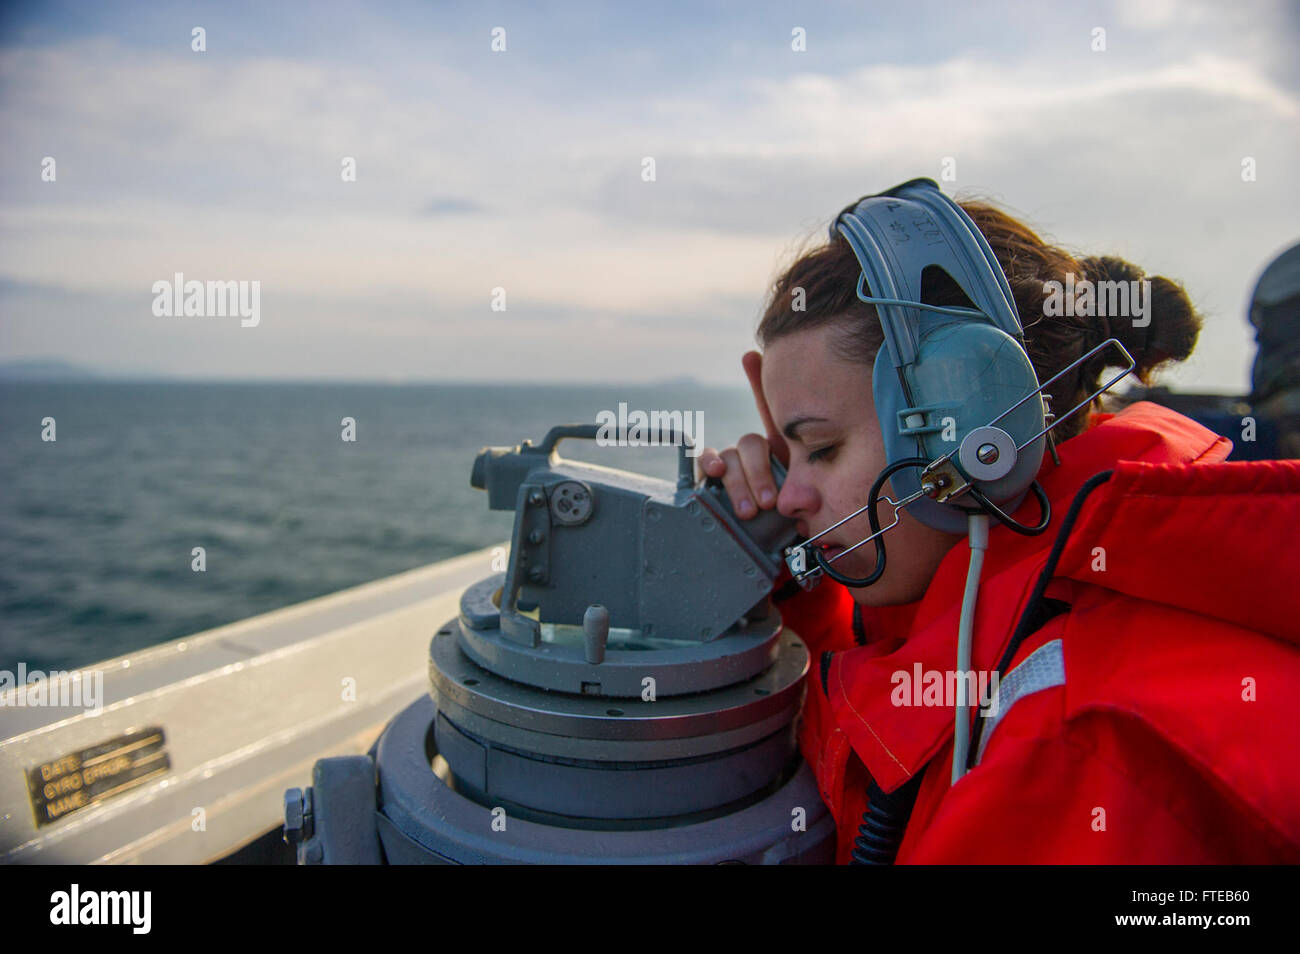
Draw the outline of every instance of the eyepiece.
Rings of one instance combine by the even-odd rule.
[[[488,448],[483,448],[476,457],[472,469],[470,484],[473,488],[482,490],[486,489],[486,483],[487,459],[490,452]]]

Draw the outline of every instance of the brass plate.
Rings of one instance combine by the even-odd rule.
[[[52,759],[27,770],[28,789],[38,828],[53,823],[114,796],[121,795],[170,770],[170,761],[165,749],[165,739],[162,727],[149,727]]]

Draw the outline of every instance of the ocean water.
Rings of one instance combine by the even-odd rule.
[[[598,410],[636,409],[702,411],[704,444],[720,448],[761,427],[748,390],[690,385],[628,386],[365,385],[228,383],[6,382],[0,393],[0,669],[63,669],[85,665],[498,543],[510,536],[512,514],[487,510],[487,495],[468,484],[473,459],[483,446],[539,442],[554,423],[595,423]],[[561,455],[673,480],[677,471],[675,447],[599,448],[593,442],[566,440]],[[343,417],[356,419],[356,442],[341,440]],[[42,419],[54,417],[57,441],[42,441]],[[206,550],[206,572],[192,571],[192,549]]]

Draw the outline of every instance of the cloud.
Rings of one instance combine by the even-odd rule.
[[[421,215],[429,217],[477,213],[486,211],[486,207],[480,203],[473,200],[453,197],[434,197],[421,208]]]
[[[122,323],[93,337],[104,353],[211,373],[219,360],[249,360],[239,352],[167,351],[169,337],[132,316],[154,281],[180,271],[196,278],[261,280],[267,309],[279,302],[293,335],[264,335],[265,367],[364,376],[405,356],[423,336],[459,375],[494,375],[503,345],[530,368],[610,368],[625,360],[624,340],[648,342],[652,330],[696,342],[680,353],[683,373],[732,375],[775,272],[804,238],[820,239],[830,217],[854,197],[957,163],[949,191],[990,195],[1073,248],[1124,255],[1153,271],[1184,279],[1214,317],[1184,386],[1243,387],[1252,349],[1241,312],[1250,285],[1269,253],[1293,240],[1300,189],[1290,175],[1300,143],[1300,103],[1288,75],[1286,14],[1252,6],[1249,16],[1195,4],[1178,15],[1109,16],[1104,5],[1052,33],[1016,23],[983,45],[963,40],[964,20],[933,28],[926,59],[891,41],[907,24],[881,24],[872,50],[905,49],[913,59],[857,56],[862,27],[809,26],[810,54],[791,55],[783,15],[760,11],[777,35],[732,37],[718,66],[692,59],[681,79],[659,76],[682,57],[681,42],[703,51],[730,27],[704,20],[691,32],[629,37],[622,65],[597,85],[583,69],[619,60],[620,39],[585,46],[575,22],[556,35],[512,26],[511,53],[430,55],[425,45],[388,32],[382,57],[340,56],[305,43],[230,56],[140,46],[104,33],[0,49],[0,117],[12,146],[0,156],[0,278],[102,298],[102,320]],[[26,301],[21,335],[1,339],[30,353],[58,353],[83,307],[52,296],[48,322],[36,322],[32,297],[0,284],[0,315]],[[1108,24],[1108,52],[1091,53],[1086,25],[1095,17]],[[496,287],[508,289],[509,320],[487,310]],[[46,154],[58,158],[58,181],[41,182],[38,163]],[[1258,181],[1241,181],[1242,157],[1257,159]],[[627,373],[661,377],[667,364],[637,364]],[[343,157],[356,159],[357,181],[339,176]],[[640,176],[646,156],[656,159],[656,181]]]

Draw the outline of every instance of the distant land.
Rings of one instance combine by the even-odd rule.
[[[55,359],[19,359],[0,362],[0,380],[18,381],[29,380],[88,380],[100,378],[99,373],[83,366]]]
[[[166,372],[143,370],[98,369],[55,358],[24,358],[0,360],[0,381],[71,381],[204,383],[295,384],[385,384],[408,385],[435,384],[467,385],[492,383],[517,387],[544,387],[621,385],[629,382],[606,381],[520,381],[453,380],[442,378],[420,379],[397,375],[386,379],[332,379],[315,377],[293,378],[237,378],[184,376]],[[678,374],[651,381],[631,382],[636,387],[743,388],[743,382],[730,382],[726,384],[708,384],[690,374]]]

